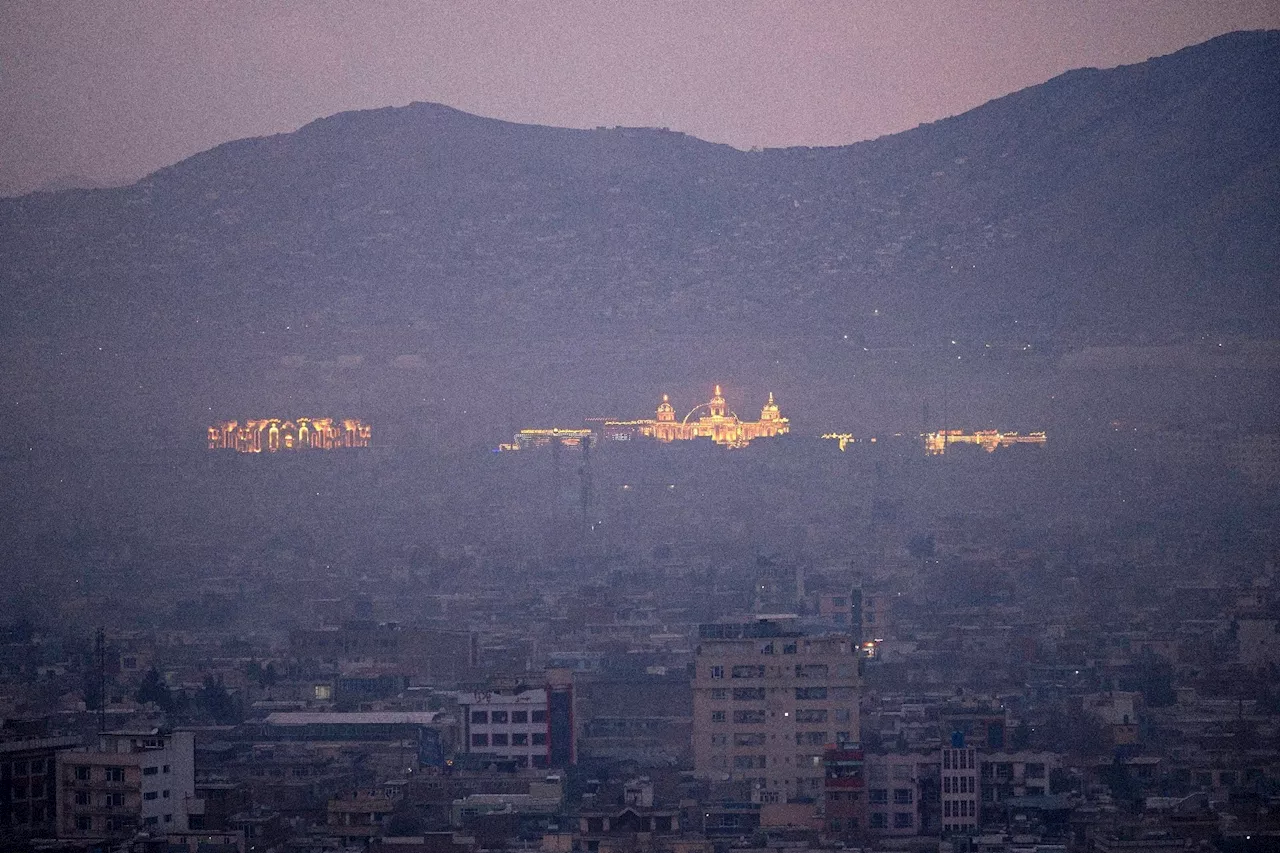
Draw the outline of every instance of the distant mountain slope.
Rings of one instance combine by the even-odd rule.
[[[911,346],[955,338],[1015,345],[1169,342],[1214,335],[1275,336],[1280,302],[1280,32],[1236,33],[1131,67],[1075,71],[952,118],[882,139],[843,147],[745,152],[665,131],[642,129],[569,130],[499,122],[431,104],[340,114],[288,134],[227,143],[121,189],[38,194],[0,202],[0,319],[13,347],[6,359],[10,377],[55,375],[68,384],[99,369],[90,342],[108,338],[122,368],[172,378],[175,369],[212,401],[226,390],[200,371],[219,357],[241,385],[267,384],[264,365],[324,350],[385,362],[453,340],[533,366],[524,383],[554,375],[565,355],[541,352],[571,334],[644,354],[656,370],[676,368],[691,337],[711,349],[748,341],[852,341],[872,348]],[[484,368],[507,371],[509,359]]]

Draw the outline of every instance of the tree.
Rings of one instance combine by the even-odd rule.
[[[931,534],[916,534],[907,541],[907,549],[911,556],[920,561],[920,566],[923,571],[925,558],[934,556],[936,552],[935,537]]]
[[[219,724],[233,724],[238,722],[238,710],[234,701],[227,690],[220,677],[216,679],[211,675],[205,677],[204,682],[195,699],[196,706],[202,714]]]
[[[140,704],[153,703],[166,712],[172,711],[173,701],[171,692],[160,676],[154,665],[147,671],[142,680],[134,697]]]

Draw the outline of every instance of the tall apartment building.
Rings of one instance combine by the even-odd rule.
[[[941,779],[942,829],[944,834],[961,833],[971,833],[977,830],[979,813],[978,756],[975,747],[965,747],[963,737],[954,737],[951,746],[941,749]]]
[[[166,732],[152,730],[145,732],[111,732],[100,735],[96,750],[66,750],[57,753],[57,830],[60,838],[126,838],[141,830],[188,830],[188,815],[202,806],[194,797],[194,734],[188,731]]]
[[[764,804],[822,797],[825,747],[832,744],[856,742],[859,738],[857,649],[849,634],[808,635],[796,629],[794,616],[761,617],[746,624],[712,624],[700,626],[693,686],[693,749],[696,774],[703,777],[749,780],[754,799]]]

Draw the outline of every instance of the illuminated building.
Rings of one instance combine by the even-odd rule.
[[[827,433],[820,436],[824,440],[832,440],[837,442],[841,452],[844,452],[849,444],[857,442],[857,440],[852,434],[846,433]]]
[[[300,450],[328,450],[370,447],[371,427],[355,419],[344,419],[340,423],[328,418],[299,418],[295,420],[266,419],[250,420],[242,424],[234,420],[208,428],[208,450],[232,450],[243,453],[255,453]]]
[[[679,420],[668,396],[664,395],[653,420],[621,421],[606,421],[604,426],[606,438],[620,439],[636,434],[663,442],[669,442],[707,438],[718,444],[730,447],[743,447],[756,438],[775,437],[789,432],[789,420],[781,415],[771,392],[758,421],[744,421],[728,408],[720,387],[716,384],[711,400],[697,406]]]
[[[499,445],[499,450],[517,450],[550,445],[556,442],[562,445],[593,444],[597,435],[609,441],[626,441],[637,437],[650,438],[664,443],[705,438],[723,446],[739,448],[758,438],[773,437],[789,433],[789,420],[781,415],[771,392],[758,421],[745,421],[728,408],[720,386],[716,385],[710,400],[695,407],[681,419],[677,419],[676,410],[665,393],[652,419],[626,420],[590,419],[588,423],[597,424],[596,429],[528,429],[516,434],[511,443]]]
[[[1007,447],[1019,444],[1042,446],[1046,444],[1046,433],[1042,431],[1021,435],[1015,432],[1004,433],[994,430],[979,430],[972,433],[965,433],[960,430],[943,430],[925,434],[925,450],[928,455],[943,455],[950,444],[968,444],[977,445],[988,452],[992,452],[1001,447]]]
[[[585,443],[589,445],[595,442],[595,434],[591,429],[547,428],[545,429],[525,429],[516,434],[511,443],[500,444],[497,448],[501,451],[516,451],[549,446],[557,442],[563,446],[577,447]]]

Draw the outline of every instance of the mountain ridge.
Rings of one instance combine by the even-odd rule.
[[[357,355],[396,394],[407,393],[400,357],[410,355],[477,395],[466,373],[501,377],[493,396],[520,399],[529,385],[556,388],[564,397],[592,399],[594,380],[633,385],[730,371],[795,387],[837,389],[879,351],[992,344],[1035,353],[1089,345],[1187,342],[1214,336],[1265,338],[1277,336],[1280,194],[1280,31],[1228,35],[1148,62],[1106,70],[1079,70],[913,130],[846,146],[745,151],[666,130],[549,128],[475,116],[447,106],[423,103],[335,114],[288,133],[224,143],[120,189],[44,194],[0,201],[0,322],[15,341],[9,374],[27,400],[41,397],[23,373],[75,387],[67,372],[83,371],[89,398],[106,393],[90,343],[119,351],[115,368],[147,375],[169,395],[178,376],[220,407],[235,399],[324,401],[364,393],[327,367],[302,380],[287,364],[330,364],[317,350]],[[231,378],[208,375],[210,359],[222,359]],[[110,401],[124,415],[138,404]]]

